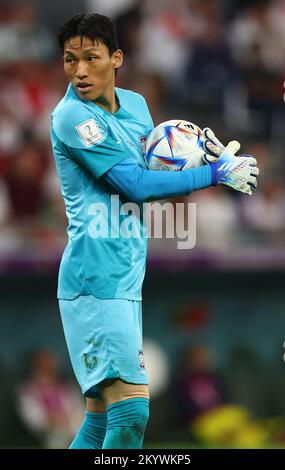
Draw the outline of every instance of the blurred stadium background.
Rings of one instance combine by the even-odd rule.
[[[176,239],[151,240],[144,294],[144,318],[145,352],[152,393],[151,417],[146,437],[146,447],[281,447],[285,445],[285,374],[284,370],[285,312],[284,281],[285,257],[285,176],[284,149],[285,1],[245,0],[77,0],[51,2],[47,0],[22,1],[0,0],[0,309],[1,313],[0,380],[0,447],[66,447],[82,417],[83,403],[69,363],[56,300],[57,268],[66,240],[65,232],[66,222],[49,143],[49,120],[51,111],[64,93],[67,85],[55,36],[60,23],[75,13],[96,11],[113,17],[117,23],[120,47],[126,52],[124,66],[118,75],[118,86],[141,92],[148,101],[155,123],[174,118],[190,119],[202,127],[210,126],[224,142],[234,139],[242,141],[242,152],[256,154],[261,172],[258,191],[251,199],[221,188],[194,193],[184,202],[197,202],[197,244],[194,250],[176,250]]]

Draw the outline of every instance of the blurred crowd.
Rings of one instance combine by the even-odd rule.
[[[277,402],[272,389],[262,376],[261,369],[265,370],[265,365],[260,366],[260,359],[254,350],[248,347],[233,348],[229,364],[229,369],[221,371],[216,366],[213,351],[201,344],[186,347],[180,360],[180,364],[175,383],[175,389],[177,400],[176,410],[179,426],[187,430],[190,438],[198,444],[213,447],[263,448],[267,447],[284,446],[285,439],[284,428],[284,419],[280,414],[281,408],[277,415],[273,404]]]
[[[0,367],[1,403],[0,448],[14,447],[51,448],[67,448],[81,425],[85,407],[84,399],[75,383],[74,379],[63,374],[63,368],[57,353],[46,347],[31,350],[22,359],[21,376],[15,377],[15,373],[8,374],[7,369]]]
[[[47,349],[42,348],[33,352],[27,359],[27,369],[23,378],[19,384],[15,394],[18,415],[23,424],[40,446],[46,448],[64,448],[68,447],[81,423],[84,412],[84,401],[79,390],[72,381],[68,380],[62,376],[58,363],[58,359],[56,355]]]
[[[193,194],[184,202],[197,202],[197,247],[205,253],[249,249],[271,250],[273,256],[284,251],[285,219],[285,169],[283,161],[285,104],[283,99],[285,63],[285,0],[210,0],[176,0],[174,9],[171,0],[120,0],[116,2],[96,0],[72,2],[68,14],[59,7],[58,14],[44,1],[0,1],[0,57],[1,61],[0,88],[0,261],[8,265],[12,258],[57,260],[66,242],[66,220],[51,152],[49,137],[50,112],[65,93],[67,82],[62,69],[62,59],[57,45],[55,32],[60,22],[79,11],[104,13],[114,18],[117,25],[120,45],[125,55],[124,66],[119,72],[117,85],[142,93],[148,101],[155,124],[171,118],[181,118],[193,121],[201,127],[210,126],[224,143],[235,138],[242,142],[242,152],[256,155],[261,172],[258,189],[254,197],[246,197],[223,188],[215,188]],[[159,245],[159,256],[169,253],[174,245],[170,240],[163,240]]]
[[[276,393],[276,387],[272,387],[272,381],[283,389],[284,381],[277,363],[270,372],[254,349],[249,346],[233,347],[229,357],[228,367],[219,368],[216,363],[215,351],[202,343],[187,341],[176,360],[178,367],[174,367],[163,388],[159,390],[158,384],[161,371],[157,366],[153,375],[151,360],[156,357],[158,344],[152,340],[148,345],[146,358],[154,413],[147,438],[149,443],[160,439],[193,447],[248,448],[284,447],[285,439],[284,402],[280,393]],[[41,347],[23,357],[21,376],[17,378],[9,376],[6,369],[0,368],[1,415],[0,434],[0,448],[19,447],[52,449],[57,448],[68,448],[83,420],[85,403],[73,376],[62,374],[63,369],[58,353],[46,347]],[[171,366],[166,355],[167,367]],[[265,370],[269,376],[264,376]]]

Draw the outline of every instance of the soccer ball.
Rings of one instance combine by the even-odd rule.
[[[167,170],[176,171],[199,167],[204,164],[203,159],[205,152],[203,148],[203,134],[201,129],[196,125],[191,122],[183,120],[170,120],[160,124],[154,128],[148,137],[146,143],[145,159],[148,169],[153,170]]]

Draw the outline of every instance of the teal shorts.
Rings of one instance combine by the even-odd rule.
[[[141,302],[122,299],[100,299],[90,295],[80,296],[73,300],[59,300],[59,305],[66,341],[74,372],[84,395],[91,398],[99,398],[100,394],[96,386],[105,379],[114,379],[119,378],[129,383],[140,384],[148,384],[144,363],[142,343],[142,315]]]

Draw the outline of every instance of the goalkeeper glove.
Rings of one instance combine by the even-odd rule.
[[[203,128],[203,141],[202,139],[204,149],[206,153],[204,154],[203,159],[204,163],[211,163],[215,162],[219,158],[225,147],[219,140],[215,135],[213,131],[209,128],[205,128],[204,130]],[[236,153],[239,150],[240,146],[236,149]]]
[[[240,192],[250,195],[252,195],[252,189],[256,189],[257,185],[256,177],[259,173],[256,159],[250,155],[235,156],[240,148],[239,142],[235,141],[230,142],[226,147],[219,141],[211,130],[207,128],[203,130],[204,138],[204,148],[206,152],[204,156],[204,162],[211,166],[212,174],[212,184],[217,185],[221,184],[226,185]]]

